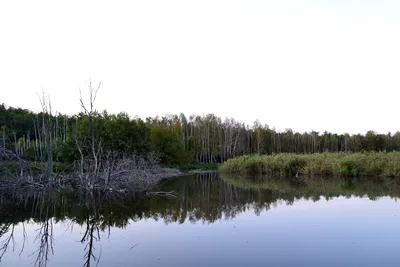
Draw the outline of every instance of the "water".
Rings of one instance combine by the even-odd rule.
[[[129,195],[102,194],[86,195],[78,192],[72,193],[2,192],[0,196],[0,246],[1,266],[128,266],[328,266],[400,266],[400,208],[397,198],[400,194],[400,183],[395,180],[380,180],[308,179],[304,181],[275,179],[263,183],[231,177],[218,178],[216,173],[196,176],[176,178],[162,185],[160,189],[167,191],[173,190],[178,199],[146,198]]]

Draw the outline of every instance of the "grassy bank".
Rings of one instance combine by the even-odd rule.
[[[307,175],[309,176],[317,175],[332,176],[353,176],[351,177],[364,176],[400,177],[400,152],[367,152],[365,153],[331,153],[309,154],[288,154],[260,155],[244,156],[230,159],[220,166],[219,171],[229,173],[258,175],[281,176]]]

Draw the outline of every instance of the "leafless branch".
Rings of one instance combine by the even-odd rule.
[[[2,258],[7,251],[10,244],[11,242],[12,244],[13,250],[15,249],[15,245],[14,234],[15,225],[13,224],[12,226],[10,225],[6,226],[1,229],[2,234],[0,235],[2,236],[7,232],[9,231],[10,226],[11,226],[11,231],[9,235],[5,240],[1,242],[0,253],[1,251],[0,258],[0,263],[2,259]]]
[[[22,222],[23,232],[23,242],[22,247],[19,254],[20,257],[23,252],[25,247],[26,242],[27,244],[28,242],[28,237],[26,231],[25,224],[26,223]]]

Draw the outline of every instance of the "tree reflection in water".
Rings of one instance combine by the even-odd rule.
[[[157,221],[162,220],[166,224],[175,223],[182,224],[186,222],[195,223],[212,223],[221,219],[230,220],[245,211],[252,210],[258,215],[282,201],[291,206],[298,198],[317,201],[321,198],[330,199],[341,196],[367,196],[373,200],[383,196],[398,197],[400,193],[400,184],[398,180],[392,179],[369,179],[309,178],[301,180],[293,179],[259,179],[255,177],[240,177],[224,176],[220,177],[215,173],[176,178],[168,181],[161,185],[159,189],[165,191],[173,191],[179,197],[175,199],[168,199],[161,197],[147,197],[140,195],[106,192],[95,192],[91,194],[86,192],[60,192],[56,191],[26,192],[14,191],[0,192],[0,261],[7,253],[16,249],[16,241],[21,244],[20,255],[24,249],[28,239],[24,225],[34,223],[39,225],[33,240],[37,249],[30,255],[35,257],[35,266],[46,266],[51,256],[56,250],[54,244],[54,225],[63,222],[84,227],[84,233],[79,241],[84,245],[83,266],[97,265],[101,259],[102,248],[96,246],[100,240],[101,233],[107,232],[110,237],[112,227],[123,228],[139,220],[151,218]]]
[[[39,229],[37,229],[37,235],[35,239],[37,246],[37,250],[32,255],[36,255],[35,267],[36,266],[42,267],[46,266],[49,258],[49,253],[53,254],[54,252],[53,224],[53,218],[50,213],[51,205],[44,205],[47,200],[47,202],[51,201],[51,193],[47,194],[44,192],[40,192],[36,202],[36,206],[35,208],[39,210],[39,219],[41,222]]]

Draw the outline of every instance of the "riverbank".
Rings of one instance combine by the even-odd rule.
[[[182,172],[177,169],[144,163],[140,164],[131,160],[117,161],[113,166],[100,168],[96,171],[92,170],[90,165],[80,170],[69,165],[68,170],[55,172],[59,167],[52,168],[54,172],[50,175],[45,171],[45,165],[32,162],[25,162],[26,166],[20,171],[18,163],[10,163],[5,167],[0,165],[0,189],[40,189],[75,190],[79,190],[83,189],[87,191],[98,190],[102,191],[131,192],[140,192],[151,191],[162,181],[174,177],[182,175]]]
[[[170,165],[166,165],[166,167],[171,168],[177,169],[183,173],[196,173],[207,172],[218,171],[220,164],[214,163],[208,163],[204,164],[200,163],[193,163],[189,164],[180,164]]]
[[[168,169],[173,169],[178,170],[181,174],[192,173],[196,173],[211,172],[218,171],[220,164],[214,163],[209,163],[205,164],[201,163],[191,163],[189,164],[172,164],[162,165],[161,168]],[[53,172],[56,173],[62,172],[65,173],[71,173],[74,171],[73,164],[71,164],[60,162],[53,162]],[[20,168],[19,162],[15,161],[13,162],[7,162],[3,163],[0,167],[0,173],[12,172],[16,169]],[[42,169],[43,162],[37,162],[34,161],[30,162],[26,162],[29,164],[29,168],[38,170]],[[161,166],[156,166],[159,167]]]
[[[275,176],[299,176],[303,175],[310,176],[348,176],[352,177],[367,176],[390,177],[400,177],[400,152],[367,152],[363,153],[330,153],[308,154],[285,154],[240,156],[236,158],[230,159],[220,166],[219,171],[226,173]]]

